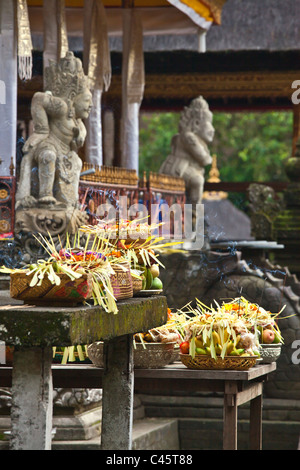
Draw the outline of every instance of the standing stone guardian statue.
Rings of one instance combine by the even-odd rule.
[[[34,132],[28,139],[23,148],[23,155],[20,171],[20,178],[16,195],[16,232],[32,232],[49,233],[53,236],[66,232],[73,233],[86,221],[86,214],[80,210],[78,202],[80,173],[82,168],[82,163],[77,151],[83,146],[86,136],[86,130],[83,121],[88,118],[92,104],[92,96],[88,82],[88,78],[84,73],[81,61],[75,57],[72,52],[67,52],[66,56],[57,63],[52,61],[45,71],[45,92],[36,92],[32,100],[31,110],[34,127]]]
[[[161,173],[183,178],[185,182],[187,191],[187,201],[194,206],[201,203],[205,179],[205,166],[209,165],[213,162],[207,145],[213,141],[215,131],[211,121],[213,117],[207,103],[202,96],[193,100],[189,106],[184,108],[180,118],[178,132],[173,138],[171,144],[172,151],[162,165],[159,171]]]

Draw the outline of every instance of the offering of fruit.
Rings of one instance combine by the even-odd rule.
[[[143,285],[142,290],[163,290],[162,282],[159,278],[160,272],[160,268],[165,268],[159,259],[159,253],[164,250],[181,243],[182,242],[166,242],[164,238],[156,235],[158,228],[163,224],[149,224],[141,220],[121,220],[116,223],[105,223],[101,220],[97,226],[81,226],[80,231],[89,235],[106,238],[112,248],[107,254],[111,263],[114,258],[123,257],[128,261],[132,270],[142,271],[143,275]]]
[[[162,290],[163,288],[163,284],[161,280],[157,277],[153,279],[150,289],[153,290]]]
[[[275,334],[273,330],[269,329],[266,329],[262,331],[262,343],[269,344],[273,343],[275,339]]]
[[[177,328],[181,333],[183,340],[180,349],[182,354],[190,354],[193,358],[196,355],[207,355],[214,358],[229,356],[259,356],[259,344],[257,335],[248,328],[252,326],[248,318],[243,317],[238,310],[234,308],[230,309],[219,305],[215,308],[206,306],[196,299],[196,308],[192,308],[190,304],[178,311]]]
[[[150,269],[151,274],[153,278],[153,279],[158,278],[160,274],[159,265],[157,264],[153,264]]]
[[[146,344],[149,343],[160,343],[175,342],[180,345],[182,342],[182,338],[176,326],[176,320],[172,314],[170,309],[168,309],[168,319],[166,324],[156,328],[146,331],[148,332],[136,333],[134,336],[134,345],[136,341],[137,342]]]
[[[21,269],[9,269],[4,266],[0,269],[1,273],[24,273],[29,276],[32,276],[29,287],[40,286],[45,278],[58,287],[61,283],[60,274],[66,275],[72,280],[79,279],[85,274],[90,274],[92,278],[92,298],[87,300],[93,301],[95,305],[101,305],[107,312],[118,313],[118,309],[114,295],[111,280],[112,275],[114,275],[113,264],[117,262],[116,259],[112,260],[107,257],[109,246],[105,240],[101,240],[95,239],[89,249],[89,238],[88,236],[84,247],[80,246],[80,238],[79,233],[74,236],[75,241],[71,244],[68,233],[66,237],[65,247],[61,245],[58,249],[49,233],[47,238],[40,234],[34,236],[37,241],[48,255],[46,259],[41,259]]]
[[[189,342],[187,341],[182,342],[179,346],[180,348],[180,352],[183,354],[189,354]]]
[[[188,354],[193,358],[197,355],[206,355],[215,359],[227,356],[237,356],[241,357],[254,356],[260,357],[261,343],[270,344],[284,342],[277,324],[278,317],[282,310],[275,315],[254,304],[241,297],[230,302],[226,302],[220,305],[216,302],[216,307],[208,307],[196,298],[196,308],[191,307],[191,302],[184,307],[171,314],[168,323],[177,331],[181,338],[180,347],[181,354]]]
[[[247,325],[248,330],[257,335],[259,343],[264,344],[276,344],[283,343],[283,339],[278,324],[279,316],[285,308],[285,305],[278,313],[274,314],[257,304],[247,301],[244,297],[240,297],[228,302],[222,304],[222,309],[224,309],[228,312],[236,311],[240,317],[244,318]]]

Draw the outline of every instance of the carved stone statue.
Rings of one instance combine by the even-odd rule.
[[[159,172],[165,174],[180,177],[184,179],[186,184],[188,200],[191,204],[200,204],[202,200],[204,181],[205,166],[212,163],[212,158],[209,151],[208,146],[213,140],[215,130],[212,124],[212,115],[207,103],[202,96],[193,100],[189,106],[184,108],[180,118],[178,133],[173,137],[171,145],[172,151],[160,168]]]
[[[260,240],[274,240],[273,231],[273,223],[276,217],[283,208],[283,204],[282,200],[276,198],[275,192],[270,186],[255,183],[250,185],[247,191],[247,195],[249,200],[249,205],[251,221],[251,235]]]
[[[85,213],[81,211],[78,205],[78,189],[82,163],[77,151],[83,146],[86,136],[86,131],[83,120],[88,118],[92,104],[92,96],[88,84],[88,77],[84,74],[81,61],[75,57],[71,51],[57,63],[51,62],[45,71],[45,92],[38,92],[33,96],[31,110],[34,127],[34,131],[24,145],[20,173],[20,179],[16,195],[16,232],[52,232],[56,235],[67,231],[72,234],[85,220]]]

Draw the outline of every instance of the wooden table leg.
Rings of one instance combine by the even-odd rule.
[[[223,412],[224,410],[223,423],[223,450],[237,450],[237,415],[238,411],[237,400],[237,386],[235,382],[225,382],[224,405]]]
[[[101,445],[101,450],[131,450],[132,446],[133,397],[134,384],[133,363],[133,342],[132,335],[126,335],[104,342],[104,368],[102,386],[103,386],[102,409],[102,422]]]
[[[52,347],[44,348],[33,348],[18,350],[14,351],[12,378],[12,395],[11,418],[11,437],[10,446],[11,450],[51,450],[52,430],[53,396],[52,374],[51,370],[52,360]]]
[[[251,400],[250,405],[250,450],[262,450],[262,394]]]

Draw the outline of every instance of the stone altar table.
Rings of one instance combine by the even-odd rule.
[[[0,307],[0,340],[5,341],[6,345],[15,346],[12,375],[11,439],[10,446],[11,450],[51,450],[53,378],[52,377],[52,346],[67,346],[91,343],[95,341],[104,341],[104,368],[102,382],[103,393],[102,408],[102,430],[101,445],[103,450],[131,450],[133,391],[133,347],[132,334],[165,324],[167,320],[167,303],[164,296],[148,298],[136,298],[118,302],[119,314],[107,313],[98,306],[82,306],[67,308],[46,306],[40,307],[24,305],[20,302],[15,302],[10,299]]]

